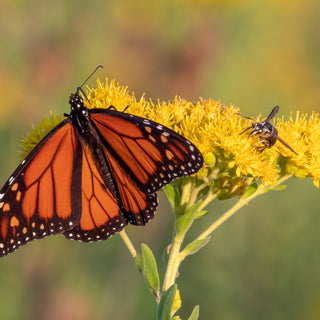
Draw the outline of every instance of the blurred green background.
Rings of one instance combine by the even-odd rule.
[[[320,89],[320,2],[296,0],[287,1],[223,0],[120,1],[2,0],[0,14],[0,181],[2,185],[18,164],[18,141],[31,122],[36,124],[52,110],[56,115],[69,111],[68,97],[99,63],[106,67],[97,73],[100,78],[115,79],[139,97],[143,94],[153,99],[173,99],[176,94],[195,102],[200,96],[238,105],[245,115],[268,115],[273,106],[280,105],[280,115],[289,116],[289,110],[319,111]],[[256,200],[219,228],[208,245],[198,254],[187,259],[180,270],[179,284],[183,303],[181,314],[185,319],[195,304],[200,304],[200,319],[320,319],[320,260],[318,249],[320,242],[319,193],[310,180],[291,179],[285,191],[270,193]],[[60,235],[34,242],[0,260],[0,319],[119,319],[154,319],[156,306],[119,235],[107,241],[89,245],[66,240]],[[159,257],[171,239],[172,215],[163,194],[159,191],[160,207],[154,220],[143,228],[129,226],[127,230],[135,245],[146,242]],[[232,205],[233,200],[212,203],[209,215],[195,226],[194,234],[198,234],[204,227]]]

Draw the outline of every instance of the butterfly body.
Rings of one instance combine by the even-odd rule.
[[[196,173],[203,165],[202,155],[192,143],[173,131],[153,121],[110,109],[87,109],[78,93],[70,96],[71,113],[65,119],[44,137],[21,163],[0,191],[0,256],[4,256],[21,246],[33,240],[60,233],[69,239],[87,242],[104,240],[121,230],[129,223],[136,225],[145,225],[153,216],[158,204],[157,191],[175,178]]]
[[[88,147],[93,156],[93,158],[103,181],[112,194],[114,198],[119,199],[111,172],[109,167],[108,162],[104,154],[101,140],[97,131],[90,122],[89,111],[84,104],[82,99],[79,95],[75,94],[71,94],[70,98],[69,103],[71,107],[71,112],[68,116],[68,120],[76,129],[79,139],[82,148]]]

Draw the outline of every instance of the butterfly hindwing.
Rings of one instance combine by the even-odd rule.
[[[0,256],[8,254],[27,242],[61,232],[70,228],[80,220],[81,207],[78,203],[76,197],[80,184],[79,177],[81,177],[81,147],[77,142],[75,130],[69,122],[65,120],[46,135],[18,167],[0,191]]]
[[[121,209],[127,222],[136,225],[144,225],[150,220],[154,217],[154,213],[157,208],[158,204],[158,198],[156,193],[148,194],[143,193],[138,187],[130,178],[126,173],[117,160],[106,150],[105,151],[106,156],[109,162],[113,177],[117,184],[117,188],[119,196],[121,205]]]
[[[104,240],[123,229],[127,224],[127,223],[121,211],[119,202],[117,198],[117,194],[112,187],[113,182],[111,176],[106,174],[103,180],[100,170],[97,167],[99,164],[95,158],[88,144],[83,143],[82,168],[82,174],[81,197],[79,195],[79,201],[82,201],[82,209],[81,218],[79,222],[74,228],[63,233],[64,236],[69,239],[87,242],[102,240]],[[106,183],[105,179],[110,179],[109,183]]]

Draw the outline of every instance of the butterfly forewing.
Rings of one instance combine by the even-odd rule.
[[[77,142],[75,130],[69,122],[65,121],[54,129],[44,138],[39,143],[20,165],[9,179],[0,192],[0,257],[7,254],[28,242],[53,234],[59,233],[72,227],[79,222],[81,209],[75,198],[78,193],[79,177],[81,170],[81,157],[79,157],[80,146]]]
[[[169,129],[153,121],[109,109],[93,109],[90,116],[101,137],[103,145],[121,166],[124,171],[139,188],[144,193],[154,193],[177,177],[188,175],[195,173],[203,166],[203,158],[200,152],[191,142]]]

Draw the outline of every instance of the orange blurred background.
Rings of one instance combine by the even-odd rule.
[[[200,96],[238,105],[244,115],[268,115],[273,106],[280,105],[280,115],[288,116],[291,109],[306,112],[319,109],[320,93],[320,2],[313,0],[293,0],[289,2],[242,0],[102,1],[47,1],[2,0],[0,14],[0,182],[3,184],[18,164],[19,139],[32,122],[36,124],[52,110],[55,115],[69,111],[68,98],[98,64],[105,66],[96,74],[102,79],[107,77],[129,87],[138,99],[143,93],[148,98],[163,100],[172,99],[177,95],[195,102]],[[256,200],[219,228],[206,247],[183,263],[178,281],[182,297],[182,317],[187,318],[195,304],[200,304],[200,319],[320,319],[320,259],[317,249],[320,243],[319,193],[310,180],[291,179],[285,191],[269,193]],[[0,260],[0,319],[118,319],[154,319],[156,306],[120,237],[115,236],[107,241],[88,245],[69,241],[60,236],[53,236],[28,245]],[[137,247],[143,242],[147,243],[159,258],[171,239],[172,215],[164,195],[160,192],[160,207],[154,220],[145,227],[128,227],[127,231]],[[233,204],[233,200],[213,202],[208,216],[195,226],[193,235],[198,234],[212,221]],[[160,258],[159,267],[163,274],[164,267]],[[95,85],[94,78],[88,84]]]

